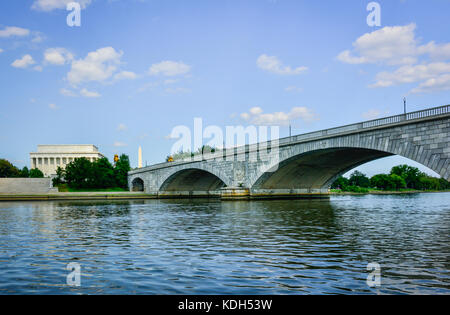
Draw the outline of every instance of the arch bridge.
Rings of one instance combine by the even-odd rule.
[[[359,123],[295,136],[253,145],[248,145],[180,161],[160,164],[131,171],[128,175],[130,191],[142,191],[160,198],[187,197],[220,197],[224,199],[297,197],[329,197],[329,187],[337,177],[362,164],[381,158],[394,155],[402,156],[422,164],[449,180],[450,176],[450,105],[438,107]]]

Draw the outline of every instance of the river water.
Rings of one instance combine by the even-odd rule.
[[[28,202],[0,203],[0,294],[22,293],[55,294],[450,294],[450,193],[374,196],[335,196],[331,200],[226,202],[202,200],[159,200],[115,202]],[[373,278],[367,268],[369,263],[379,264],[381,278]],[[66,268],[69,263],[79,263],[81,273],[79,278]],[[380,279],[380,286],[368,287],[367,277],[371,280]]]

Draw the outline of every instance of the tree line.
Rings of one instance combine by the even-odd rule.
[[[0,178],[43,178],[44,174],[38,169],[33,169],[29,170],[26,166],[24,168],[20,169],[13,165],[12,163],[5,159],[0,159]]]
[[[185,159],[186,158],[190,158],[194,157],[198,155],[205,155],[219,151],[214,147],[212,147],[208,145],[204,145],[196,151],[194,152],[180,150],[180,151],[171,155],[166,157],[166,162],[171,162]]]
[[[79,189],[99,189],[118,188],[127,189],[128,187],[127,174],[130,168],[129,156],[122,154],[114,165],[111,164],[107,158],[98,159],[92,162],[85,158],[77,158],[65,166],[65,169],[58,167],[56,176],[53,180],[53,185],[56,187],[62,184],[67,184],[68,188]]]
[[[442,178],[438,178],[430,176],[420,171],[418,168],[406,165],[399,165],[392,168],[390,174],[377,174],[369,179],[366,175],[358,171],[353,172],[349,178],[341,176],[332,184],[331,189],[341,189],[342,191],[357,192],[368,192],[369,188],[387,191],[393,191],[402,189],[425,190],[446,190],[450,189],[450,182]]]

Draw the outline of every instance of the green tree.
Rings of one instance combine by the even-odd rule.
[[[27,178],[30,177],[30,172],[29,170],[26,166],[20,171],[19,176],[19,177],[23,178]]]
[[[450,189],[450,182],[444,179],[445,178],[440,178],[439,181],[440,185],[440,189],[442,190],[446,190]]]
[[[41,170],[37,169],[31,169],[29,175],[30,178],[43,178],[44,176],[43,172]]]
[[[391,173],[397,175],[401,177],[405,180],[407,187],[412,189],[416,189],[420,188],[420,178],[422,175],[418,168],[407,165],[400,165],[392,168]]]
[[[368,177],[364,174],[363,173],[358,171],[354,171],[351,175],[349,179],[349,185],[352,186],[356,186],[366,188],[370,187],[370,181]]]
[[[424,190],[439,190],[441,189],[440,180],[437,178],[436,178],[429,176],[425,175],[419,178],[419,186],[421,186],[417,188]]]
[[[407,186],[405,180],[401,177],[397,175],[393,174],[389,175],[390,186],[397,190],[400,189],[406,188]]]
[[[331,187],[331,189],[338,189],[345,190],[346,187],[349,186],[349,180],[346,178],[342,176],[339,176],[334,182]]]
[[[5,159],[0,159],[0,178],[17,177],[19,176],[19,172],[20,172],[15,166]]]
[[[65,174],[65,179],[69,187],[77,189],[92,188],[92,172],[92,163],[84,157],[82,158],[77,158],[70,163],[66,165]]]
[[[53,186],[56,187],[61,184],[65,183],[65,170],[60,167],[57,167],[56,173],[56,177],[53,178],[52,183],[53,181]]]
[[[114,175],[116,186],[122,188],[127,189],[128,187],[128,173],[131,169],[128,155],[122,154],[116,164],[114,170]]]
[[[200,148],[199,148],[195,154],[203,154],[201,155],[205,154],[206,156],[206,154],[215,153],[216,151],[215,147],[212,147],[208,145],[204,145]]]
[[[385,174],[377,174],[370,179],[370,183],[373,188],[376,188],[384,190],[396,190],[406,188],[406,184],[405,180],[401,177],[397,175],[393,174],[389,175]]]
[[[101,158],[92,163],[92,169],[90,181],[89,185],[93,188],[108,188],[115,187],[116,185],[113,167],[107,158]]]
[[[370,179],[371,186],[374,188],[382,189],[383,190],[387,190],[390,186],[389,175],[383,174],[377,174]]]

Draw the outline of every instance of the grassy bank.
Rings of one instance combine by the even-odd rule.
[[[100,189],[77,189],[68,187],[66,184],[62,184],[58,186],[58,191],[61,192],[126,192],[129,191],[119,187],[114,188]]]

